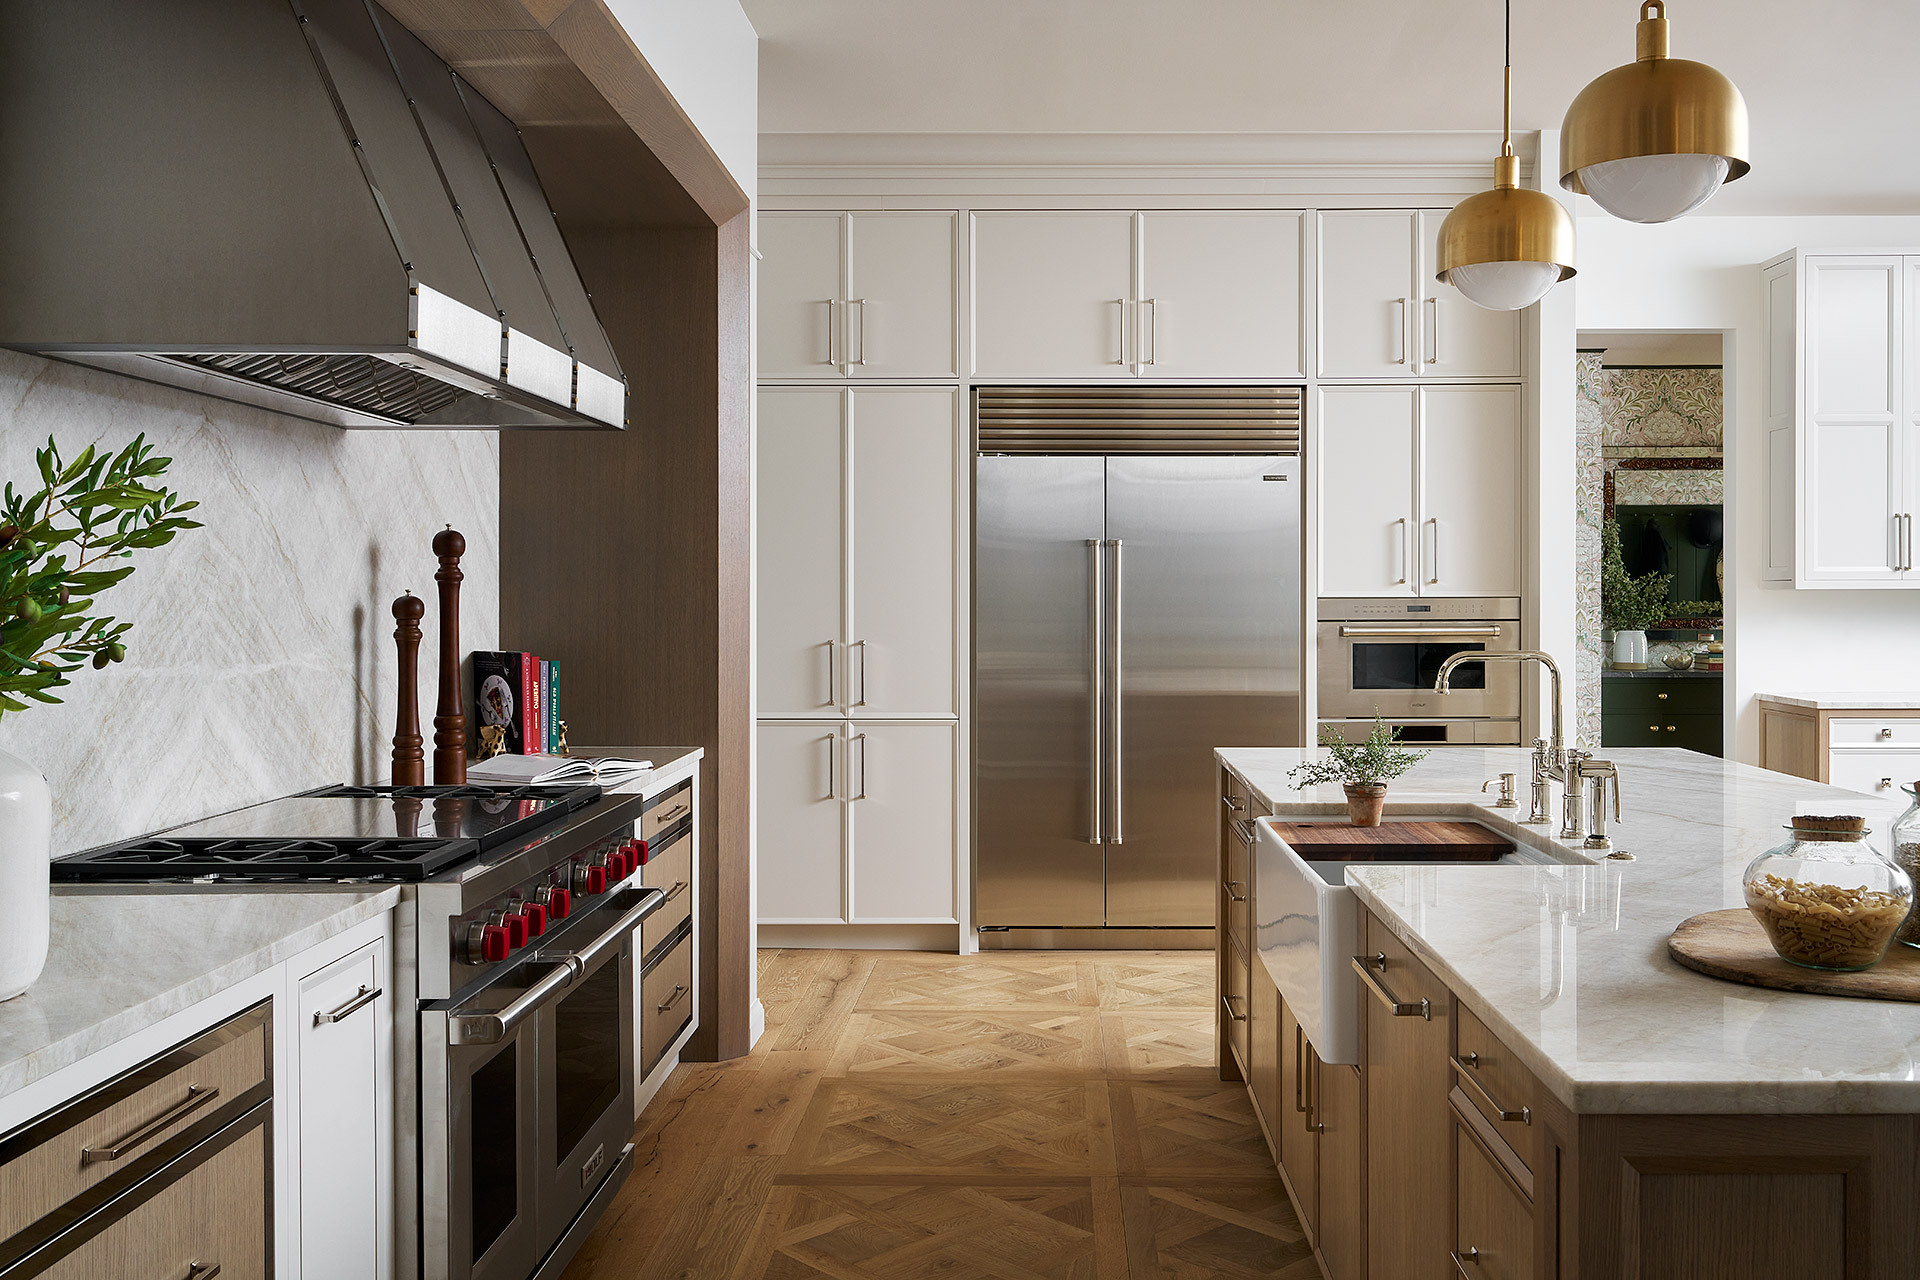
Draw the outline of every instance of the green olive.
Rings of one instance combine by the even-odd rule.
[[[124,645],[118,642],[113,642],[108,645],[107,651],[112,662],[117,663],[123,661],[126,655],[126,649]]]
[[[110,659],[108,651],[104,650],[97,650],[93,656],[91,664],[95,670],[103,669],[109,663]]]
[[[16,614],[22,620],[30,624],[39,622],[45,614],[42,606],[30,596],[22,599],[16,607]]]

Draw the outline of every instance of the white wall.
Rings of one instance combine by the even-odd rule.
[[[609,5],[647,61],[750,199],[756,197],[758,130],[758,37],[737,0],[612,0]]]
[[[1734,756],[1751,764],[1758,760],[1758,713],[1753,700],[1759,694],[1811,690],[1854,692],[1915,689],[1920,683],[1914,661],[1920,614],[1920,591],[1797,591],[1763,585],[1764,454],[1761,403],[1764,351],[1759,263],[1792,247],[1920,247],[1920,217],[1753,218],[1696,216],[1660,226],[1641,226],[1599,216],[1579,219],[1579,274],[1574,283],[1578,329],[1666,329],[1726,331],[1727,515],[1731,527],[1727,563],[1729,714],[1735,718]]]
[[[393,598],[408,589],[428,602],[420,662],[420,711],[430,754],[437,667],[433,534],[450,522],[467,537],[461,618],[463,650],[495,648],[498,634],[498,440],[492,432],[346,431],[20,353],[0,349],[0,478],[19,490],[39,487],[32,452],[52,434],[69,458],[89,444],[115,451],[141,432],[174,463],[163,483],[200,502],[202,529],[186,531],[169,546],[135,553],[135,573],[99,600],[102,611],[132,624],[125,663],[74,674],[61,704],[0,716],[0,746],[37,766],[51,781],[55,803],[54,852],[64,853],[333,781],[372,781],[387,774],[396,702]]]

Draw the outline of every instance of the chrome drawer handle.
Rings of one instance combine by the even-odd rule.
[[[313,1017],[314,1026],[318,1026],[343,1021],[361,1008],[373,1003],[384,994],[382,989],[361,983],[356,994],[334,1010],[315,1013]]]
[[[1243,903],[1249,900],[1247,895],[1234,893],[1234,890],[1241,882],[1228,880],[1225,883],[1230,901],[1237,903]]]
[[[1241,841],[1250,847],[1255,843],[1255,834],[1251,822],[1246,822],[1236,819],[1229,819],[1230,826]]]
[[[1231,812],[1240,812],[1244,809],[1244,805],[1230,794],[1222,795],[1222,801]]]
[[[685,984],[676,984],[675,988],[666,1001],[656,1006],[656,1013],[667,1013],[685,995],[689,992],[690,988]]]
[[[1368,966],[1373,965],[1384,971],[1387,961],[1385,953],[1376,953],[1373,957],[1358,956],[1352,957],[1352,967],[1375,997],[1383,1003],[1394,1017],[1407,1017],[1416,1016],[1431,1021],[1431,1001],[1424,997],[1417,1002],[1403,1002],[1389,990],[1370,970]]]
[[[1222,996],[1222,1002],[1231,1020],[1239,1022],[1245,1022],[1249,1019],[1245,1013],[1235,1013],[1233,1003],[1235,997],[1231,995]]]
[[[130,1133],[110,1147],[83,1147],[81,1162],[83,1166],[116,1161],[148,1142],[173,1124],[217,1098],[221,1090],[216,1086],[208,1087],[190,1083],[186,1098],[143,1126]]]
[[[677,803],[668,812],[658,815],[649,815],[656,824],[656,830],[677,821],[690,812],[690,802],[682,801]]]
[[[221,1263],[207,1264],[194,1260],[189,1262],[189,1269],[186,1280],[211,1280],[221,1274],[222,1270]]]
[[[1479,1064],[1478,1053],[1469,1053],[1463,1056],[1450,1056],[1450,1060],[1455,1071],[1473,1090],[1500,1121],[1531,1125],[1531,1108],[1524,1106],[1518,1109],[1510,1109],[1501,1105],[1477,1078],[1474,1073]]]
[[[666,893],[662,903],[670,902],[681,893],[687,890],[689,886],[688,880],[677,881]]]
[[[1457,1253],[1450,1251],[1450,1257],[1457,1269],[1460,1276],[1467,1280],[1476,1280],[1479,1269],[1478,1252],[1477,1248],[1470,1247]],[[1467,1262],[1472,1262],[1475,1270],[1469,1271],[1467,1267]]]

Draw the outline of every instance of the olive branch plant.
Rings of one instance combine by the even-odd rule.
[[[27,710],[30,701],[57,705],[55,690],[70,683],[68,677],[89,662],[96,670],[125,658],[125,638],[132,624],[92,611],[98,597],[133,573],[135,565],[123,563],[137,551],[163,546],[183,530],[202,527],[185,515],[199,505],[157,485],[173,459],[155,456],[143,433],[115,454],[99,453],[92,445],[68,462],[52,438],[34,454],[42,487],[22,494],[9,481],[0,500],[0,715]]]
[[[1392,728],[1376,713],[1375,722],[1367,738],[1359,743],[1346,742],[1335,725],[1321,725],[1319,742],[1329,753],[1326,758],[1308,761],[1290,770],[1288,777],[1296,788],[1334,783],[1365,786],[1382,784],[1407,772],[1430,754],[1428,750],[1405,747],[1398,742],[1398,731]]]

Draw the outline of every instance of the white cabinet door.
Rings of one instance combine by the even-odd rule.
[[[1419,286],[1422,301],[1415,319],[1419,372],[1426,377],[1519,377],[1521,373],[1521,312],[1488,310],[1469,302],[1458,289],[1435,280],[1437,235],[1447,211],[1431,209],[1420,214],[1422,241]]]
[[[955,885],[957,858],[957,725],[857,722],[848,748],[851,826],[852,919],[864,922],[949,922],[955,920]]]
[[[1394,378],[1415,376],[1414,334],[1420,294],[1415,279],[1417,223],[1415,212],[1400,210],[1326,211],[1319,215],[1320,374],[1329,378]]]
[[[1899,257],[1850,256],[1808,259],[1805,270],[1805,328],[1802,471],[1803,577],[1814,581],[1899,582],[1902,546],[1896,516],[1903,512],[1905,433],[1900,400],[1901,367],[1904,359],[1902,289],[1905,262]]]
[[[845,817],[847,785],[840,723],[762,723],[757,724],[755,817],[757,844],[756,889],[758,919],[763,923],[838,923],[845,919],[844,884]]]
[[[851,629],[846,665],[846,704],[866,716],[909,715],[924,718],[958,715],[956,617],[959,589],[959,481],[961,430],[958,390],[873,387],[852,392]]]
[[[762,259],[757,271],[757,348],[759,376],[765,379],[838,377],[847,358],[842,310],[842,277],[843,215],[832,212],[763,212],[758,218],[758,241]]]
[[[1289,211],[1153,211],[1141,213],[1141,290],[1136,312],[1138,364],[1142,376],[1165,378],[1226,377],[1268,378],[1304,376],[1304,355],[1301,338],[1301,214]]]
[[[299,1250],[302,1280],[356,1280],[391,1276],[392,1004],[384,941],[365,946],[300,981],[297,996],[298,1088],[296,1103],[298,1134]]]
[[[1426,596],[1514,596],[1521,592],[1521,490],[1519,477],[1521,396],[1518,386],[1462,386],[1430,386],[1421,391],[1418,506],[1419,593]]]
[[[1323,387],[1320,399],[1319,567],[1321,596],[1348,597],[1414,596],[1414,452],[1416,389],[1409,387]]]
[[[1126,335],[1133,293],[1133,215],[1126,212],[1061,212],[985,212],[973,214],[972,315],[974,374],[983,377],[1125,377],[1136,356]]]
[[[838,647],[844,628],[844,559],[845,391],[835,388],[763,388],[759,394],[756,487],[757,618],[755,663],[759,714],[766,716],[833,714],[843,694]]]
[[[855,378],[952,378],[957,376],[955,298],[957,215],[952,212],[857,212],[850,214],[847,302],[846,306],[849,371]]]

